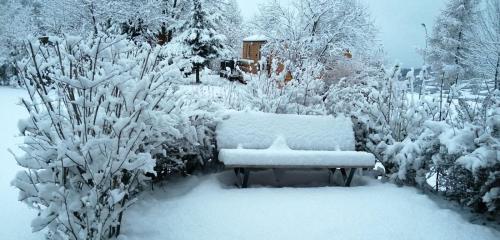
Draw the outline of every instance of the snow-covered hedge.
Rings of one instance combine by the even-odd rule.
[[[438,122],[427,122],[423,136],[428,135],[428,139],[432,139],[438,147],[428,148],[429,144],[425,141],[417,141],[423,150],[432,154],[431,159],[436,171],[438,179],[436,188],[445,189],[444,194],[448,197],[473,207],[479,211],[500,212],[500,206],[500,126],[500,91],[492,92],[484,101],[482,105],[475,114],[476,121],[466,121],[462,124]]]
[[[156,152],[157,160],[157,164],[155,168],[157,174],[154,179],[158,181],[164,180],[173,175],[179,173],[185,175],[189,174],[196,170],[216,167],[211,164],[216,164],[215,157],[216,152],[215,145],[215,131],[217,115],[216,113],[220,110],[218,105],[214,104],[206,99],[201,99],[193,98],[192,94],[189,90],[174,88],[168,98],[159,104],[165,113],[174,118],[168,120],[178,133],[175,138],[165,138],[161,147],[161,152]]]
[[[430,191],[435,191],[461,203],[482,212],[499,213],[499,192],[500,158],[499,153],[500,132],[499,114],[500,92],[492,92],[485,98],[478,98],[472,102],[461,96],[460,90],[453,90],[447,100],[431,95],[419,97],[405,83],[401,77],[400,70],[396,67],[390,70],[379,73],[366,71],[358,75],[344,79],[330,88],[325,104],[328,112],[333,114],[342,113],[352,116],[355,126],[357,149],[374,153],[383,164],[388,178],[397,183],[414,185]]]
[[[136,46],[124,36],[103,34],[92,38],[82,39],[77,37],[51,38],[49,43],[44,45],[35,40],[26,44],[31,57],[19,64],[23,80],[31,98],[21,101],[31,115],[28,119],[20,122],[19,129],[26,139],[23,146],[24,156],[17,158],[18,163],[26,169],[18,174],[13,183],[20,191],[20,200],[40,212],[32,224],[33,231],[47,229],[51,239],[108,239],[118,235],[123,212],[134,200],[134,196],[148,180],[155,172],[156,158],[164,152],[162,146],[168,139],[182,138],[182,133],[175,127],[178,120],[176,115],[167,114],[163,102],[170,97],[169,82],[178,76],[178,68],[171,68],[160,61],[158,49],[152,49],[148,46]]]
[[[3,65],[1,61],[0,62],[0,86],[20,87],[20,83],[16,72],[15,73],[15,68],[12,63],[6,62]]]

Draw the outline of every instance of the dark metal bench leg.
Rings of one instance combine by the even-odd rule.
[[[330,168],[329,170],[330,174],[329,175],[329,182],[328,180],[329,186],[332,182],[332,178],[334,178],[334,175],[336,171],[336,168]]]
[[[345,183],[345,186],[348,187],[350,186],[351,182],[356,171],[356,168],[351,168],[349,174],[349,175]]]
[[[248,187],[248,183],[250,172],[250,170],[248,169],[243,169],[243,173],[244,177],[243,179],[242,188],[246,188]]]
[[[235,168],[234,170],[236,177],[237,182],[236,185],[238,188],[242,188],[243,184],[243,177],[244,179],[243,172],[244,172],[243,168]]]
[[[342,168],[340,169],[342,174],[343,180],[345,182],[347,178],[347,176],[346,169],[344,168]]]

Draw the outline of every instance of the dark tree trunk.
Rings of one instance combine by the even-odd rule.
[[[496,66],[494,79],[495,89],[496,89],[500,90],[500,85],[499,81],[500,76],[498,75],[500,75],[499,70],[500,72],[500,53],[498,53],[497,62]]]
[[[461,52],[461,46],[463,39],[463,33],[461,30],[459,33],[459,37],[458,41],[459,41],[456,51],[455,60],[455,64],[458,66],[460,66],[460,61],[459,56],[461,56],[460,50]],[[459,72],[457,72],[457,75],[455,81],[455,85],[458,85],[459,77]]]
[[[438,192],[439,192],[439,180],[440,170],[438,169],[436,173],[435,191]]]
[[[163,21],[161,29],[158,33],[156,37],[157,38],[157,42],[159,45],[163,45],[172,41],[174,34],[174,30],[170,28],[171,29],[167,30],[167,23]],[[174,0],[172,8],[177,8],[178,0]],[[175,14],[172,13],[170,17],[173,19],[175,19]],[[165,9],[161,12],[164,14],[168,13],[167,12]]]
[[[98,31],[97,22],[94,9],[94,5],[92,4],[89,6],[89,10],[91,14],[92,21],[94,32],[94,36],[97,36],[98,35]]]
[[[441,79],[440,95],[440,99],[439,114],[439,121],[440,121],[444,120],[442,118],[442,114],[443,96],[444,80],[444,76],[445,76],[443,72]]]
[[[196,74],[196,83],[199,84],[201,83],[200,76],[200,67],[198,64],[195,68]]]

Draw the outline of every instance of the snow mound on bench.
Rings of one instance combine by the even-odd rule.
[[[281,114],[275,114],[255,112],[237,112],[229,114],[227,119],[218,124],[216,132],[218,149],[235,149],[239,147],[246,149],[268,149],[279,136],[283,136],[288,146],[294,150],[301,150],[332,151],[336,150],[349,151],[355,151],[355,143],[351,120],[346,117],[320,116],[312,116]]]

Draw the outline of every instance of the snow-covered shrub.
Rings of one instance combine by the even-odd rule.
[[[342,78],[339,82],[332,84],[329,89],[325,100],[325,104],[327,113],[335,115],[340,114],[344,114],[351,117],[353,121],[356,140],[356,149],[360,151],[370,151],[373,147],[370,146],[369,135],[373,132],[372,125],[372,122],[378,118],[373,115],[372,106],[377,101],[377,89],[378,83],[376,79],[379,74],[376,69],[366,68],[369,70],[357,74]]]
[[[433,189],[444,194],[447,198],[458,201],[479,211],[498,212],[499,196],[498,181],[500,163],[499,159],[499,113],[498,104],[500,100],[498,91],[481,100],[479,97],[475,103],[466,99],[459,88],[451,90],[457,100],[452,101],[429,95],[424,95],[420,98],[400,79],[399,70],[395,68],[387,73],[379,73],[375,71],[365,71],[360,74],[345,78],[330,87],[325,103],[328,113],[335,114],[343,113],[351,116],[355,124],[355,131],[358,150],[373,152],[385,167],[387,176],[396,183],[412,185],[429,190]]]
[[[287,114],[316,115],[321,115],[326,113],[324,105],[324,99],[327,93],[324,81],[321,77],[324,68],[319,64],[307,64],[302,68],[289,72],[287,67],[287,62],[280,66],[278,59],[274,59],[272,62],[270,77],[263,73],[257,77],[250,79],[248,85],[251,96],[246,96],[249,100],[251,107],[259,111]],[[290,72],[293,78],[287,82],[286,77]]]
[[[50,38],[50,44],[43,45],[31,41],[26,45],[31,57],[19,64],[22,78],[29,93],[29,98],[22,101],[30,115],[28,119],[20,122],[19,127],[25,138],[22,148],[26,154],[16,160],[26,170],[18,173],[12,184],[21,190],[19,199],[40,212],[32,224],[33,231],[48,230],[49,239],[108,239],[118,235],[123,212],[134,200],[134,196],[149,179],[145,174],[155,174],[155,154],[161,151],[161,146],[165,139],[180,137],[181,133],[172,126],[173,116],[166,114],[161,104],[169,94],[167,83],[178,76],[178,70],[172,70],[160,61],[156,50],[146,46],[136,46],[124,36],[106,35],[101,34],[94,38],[84,39],[76,37]]]
[[[383,161],[388,172],[397,172],[399,168],[393,168],[400,162],[415,155],[415,153],[399,155],[400,151],[418,151],[417,149],[404,147],[403,142],[409,144],[416,140],[420,131],[423,122],[433,115],[434,103],[430,101],[417,101],[412,88],[408,86],[409,82],[401,80],[400,67],[397,65],[388,71],[378,68],[369,67],[363,72],[343,79],[330,87],[326,101],[327,111],[332,114],[344,113],[352,117],[357,126],[355,130],[358,150],[369,151],[375,154],[379,160]]]
[[[422,132],[413,140],[408,140],[388,146],[384,152],[385,163],[392,161],[395,175],[391,175],[406,184],[417,185],[424,188],[430,188],[426,178],[432,176],[436,179],[432,186],[437,192],[441,192],[448,198],[459,202],[481,212],[488,211],[494,213],[499,210],[498,178],[500,165],[499,150],[500,137],[499,132],[500,126],[499,121],[500,111],[499,106],[500,98],[498,90],[484,99],[480,107],[472,108],[464,102],[458,101],[457,106],[448,111],[457,112],[446,121],[435,121],[429,120],[424,123]],[[464,112],[468,112],[474,115],[463,116]]]
[[[385,142],[378,146],[384,145],[385,149],[382,153],[382,161],[390,178],[398,183],[403,183],[415,185],[419,183],[425,182],[426,171],[425,164],[425,159],[422,155],[422,150],[416,141],[413,141],[409,138],[407,138],[401,142],[395,142],[390,145],[385,145]]]
[[[434,174],[437,176],[436,189],[443,192],[446,197],[472,207],[479,211],[498,211],[499,197],[497,189],[499,183],[498,176],[500,168],[499,153],[499,138],[494,136],[494,126],[489,126],[485,129],[473,125],[469,125],[463,128],[456,128],[441,122],[438,127],[436,123],[432,123],[431,130],[439,143],[439,148],[432,154]],[[491,121],[498,121],[498,115],[487,118]]]
[[[205,99],[197,99],[192,97],[188,91],[175,89],[169,97],[160,103],[161,108],[164,109],[164,113],[176,118],[171,123],[174,128],[179,132],[178,136],[174,138],[165,139],[162,145],[161,151],[158,155],[157,164],[155,168],[157,174],[154,180],[162,180],[167,178],[174,174],[179,173],[185,175],[190,173],[194,170],[205,169],[212,167],[210,164],[214,162],[216,152],[215,143],[215,131],[217,115],[216,113],[220,110],[218,106]]]
[[[476,123],[473,128],[469,128],[470,135],[474,137],[471,144],[472,149],[458,158],[455,165],[468,171],[472,175],[473,179],[469,179],[465,193],[473,193],[464,197],[459,195],[460,200],[464,201],[469,205],[473,205],[477,210],[486,211],[499,213],[500,209],[500,191],[499,193],[500,180],[500,91],[497,90],[485,99],[482,106],[479,110],[482,114],[477,118],[486,120]]]

